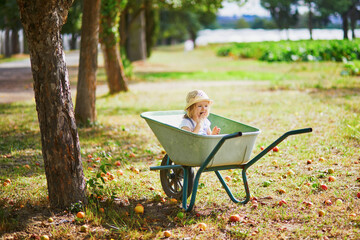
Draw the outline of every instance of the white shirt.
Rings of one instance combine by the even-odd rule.
[[[181,128],[184,127],[188,127],[191,131],[195,131],[194,130],[197,124],[196,123],[193,119],[189,118],[183,118],[181,122],[179,127]],[[198,134],[203,135],[207,135],[207,131],[210,127],[211,124],[209,120],[207,119],[205,119],[204,123],[201,129],[199,130]]]

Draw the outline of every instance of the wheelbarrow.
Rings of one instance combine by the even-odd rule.
[[[213,126],[218,126],[221,130],[221,134],[217,135],[200,135],[180,129],[179,126],[185,112],[181,110],[174,111],[163,111],[145,112],[141,114],[163,147],[167,154],[163,158],[160,166],[150,167],[150,170],[160,170],[160,177],[162,188],[168,197],[177,199],[182,201],[182,207],[187,211],[191,211],[194,206],[201,173],[214,171],[232,202],[246,204],[250,199],[250,192],[246,174],[247,169],[259,160],[287,137],[293,135],[312,132],[312,128],[307,128],[289,131],[284,134],[250,160],[250,156],[254,146],[256,139],[260,132],[257,128],[225,118],[215,114],[210,114],[208,118]],[[228,170],[230,169],[242,169],[242,177],[246,195],[243,201],[236,199],[227,185],[220,173],[221,170]],[[194,167],[199,167],[195,176],[194,175]],[[187,203],[187,199],[191,195],[189,206]]]

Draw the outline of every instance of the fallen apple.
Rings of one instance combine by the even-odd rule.
[[[121,166],[121,162],[120,161],[116,161],[115,164],[117,166]]]
[[[360,192],[357,193],[357,198],[360,198]]]
[[[86,225],[82,225],[80,228],[80,231],[83,232],[87,232],[89,228],[88,225],[84,224]]]
[[[328,171],[329,174],[333,174],[334,173],[334,169],[333,168],[329,168]]]
[[[205,231],[207,227],[208,226],[204,223],[200,223],[199,222],[198,227],[200,230],[201,231]]]
[[[175,204],[178,202],[177,199],[172,198],[168,201],[170,201],[170,203]]]
[[[269,181],[264,181],[263,183],[263,187],[267,187],[271,185],[271,182]]]
[[[7,180],[3,181],[10,184],[11,182],[11,180],[9,179],[5,179]]]
[[[288,176],[293,175],[296,173],[294,171],[290,169],[289,171],[288,169],[287,175],[290,175]]]
[[[99,212],[104,213],[105,212],[104,208],[99,208]]]
[[[321,184],[320,187],[322,190],[328,190],[328,189],[327,185],[323,184]]]
[[[123,175],[123,172],[121,169],[117,170],[116,174],[117,173],[119,175]]]
[[[273,151],[274,152],[279,152],[279,150],[278,146],[276,146],[272,149]]]
[[[324,201],[324,204],[328,206],[331,206],[332,205],[332,201],[329,199],[328,199]]]
[[[281,199],[278,203],[279,206],[286,205],[287,205],[287,202],[283,199]]]
[[[331,182],[335,182],[336,180],[337,179],[333,176],[329,176],[328,181]]]
[[[144,208],[141,204],[137,204],[135,208],[134,209],[135,213],[139,214],[143,214],[144,212]]]
[[[340,205],[344,202],[340,199],[338,199],[335,201],[336,205]]]
[[[260,149],[263,150],[266,148],[263,146],[261,146]]]
[[[232,215],[231,215],[229,219],[231,223],[232,222],[239,222],[241,219],[240,215],[236,214]]]
[[[171,232],[169,231],[164,231],[163,233],[164,237],[168,238],[171,237]]]
[[[283,189],[279,189],[278,192],[280,194],[285,194],[287,192]]]
[[[322,162],[326,160],[322,157],[319,157],[319,161]]]
[[[231,182],[231,177],[230,176],[226,176],[225,179],[225,180],[229,182],[230,180]]]
[[[54,222],[54,220],[51,216],[49,219],[48,217],[48,222],[50,223]]]
[[[312,160],[307,160],[307,164],[312,164]]]
[[[321,210],[319,210],[318,213],[319,217],[321,217],[325,215],[325,211]]]
[[[179,219],[183,219],[184,217],[184,213],[182,212],[178,212],[177,216]]]
[[[49,240],[50,239],[48,235],[43,235],[39,238],[42,240]]]
[[[85,217],[85,213],[81,211],[79,212],[78,212],[76,216],[81,219],[83,219]]]
[[[313,205],[313,203],[309,201],[304,201],[303,203],[308,207],[312,207]]]

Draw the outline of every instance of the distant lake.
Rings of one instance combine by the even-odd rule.
[[[199,31],[198,36],[196,40],[197,45],[205,45],[209,43],[215,43],[238,42],[256,42],[267,41],[294,40],[299,40],[310,39],[309,29],[300,29],[278,30],[252,29],[223,29],[209,30],[207,29]],[[313,29],[313,39],[321,39],[325,40],[336,39],[343,39],[343,31],[340,29]],[[355,30],[356,37],[360,37],[360,30]],[[351,40],[351,30],[348,35]]]

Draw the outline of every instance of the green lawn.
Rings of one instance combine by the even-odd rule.
[[[0,234],[6,237],[28,238],[33,234],[38,235],[47,234],[53,238],[124,239],[161,239],[164,231],[169,230],[175,239],[241,239],[245,238],[266,239],[321,239],[325,238],[346,239],[360,239],[360,200],[356,195],[359,191],[360,131],[360,80],[355,77],[340,76],[343,65],[339,63],[268,63],[256,61],[216,57],[216,45],[185,53],[180,47],[156,48],[148,62],[134,65],[134,79],[130,86],[130,91],[112,96],[106,95],[97,97],[98,122],[92,128],[79,128],[82,157],[86,178],[95,180],[100,166],[108,162],[112,165],[106,170],[116,178],[100,185],[105,188],[88,187],[89,195],[96,192],[100,199],[90,198],[90,203],[85,209],[86,219],[75,218],[73,214],[52,212],[48,208],[46,183],[41,153],[40,136],[34,102],[24,102],[0,105],[0,178],[3,182],[7,177],[12,181],[10,185],[0,187]],[[249,187],[254,201],[244,205],[233,204],[213,173],[202,174],[194,210],[181,219],[176,216],[181,211],[180,204],[171,203],[161,188],[159,172],[150,171],[148,167],[157,165],[164,154],[161,146],[145,122],[139,115],[146,111],[183,109],[186,93],[194,89],[203,89],[214,101],[212,112],[258,128],[262,131],[256,142],[252,156],[260,152],[260,147],[271,143],[286,131],[306,127],[313,127],[313,133],[289,137],[279,145],[280,152],[271,152],[249,169],[248,174]],[[237,198],[242,198],[244,193],[240,170],[222,171],[223,176],[231,176],[229,183]],[[146,208],[143,215],[134,214],[134,208],[138,202]],[[238,214],[243,217],[241,222],[233,223],[228,220],[231,214]],[[90,232],[79,233],[82,224],[90,225]],[[207,229],[201,232],[198,227],[198,223],[206,223]],[[320,184],[327,184],[328,190],[321,190]],[[287,204],[279,206],[280,199],[286,200]],[[46,222],[51,215],[55,224]],[[329,182],[329,176],[335,176],[335,182]],[[324,200],[331,200],[333,204],[329,207]],[[115,161],[120,161],[122,166],[116,166]],[[326,214],[320,218],[319,210]],[[109,200],[113,194],[115,201]],[[342,203],[334,203],[341,198]],[[103,214],[99,207],[105,208]]]

